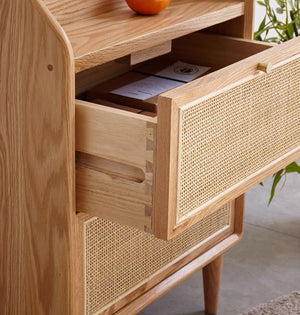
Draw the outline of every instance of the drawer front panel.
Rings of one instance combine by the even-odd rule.
[[[158,104],[156,183],[154,204],[155,214],[154,232],[157,237],[170,239],[201,220],[227,202],[234,199],[265,179],[300,157],[300,37],[289,42],[278,45],[242,60],[161,95]]]
[[[259,74],[252,79],[248,80],[214,96],[205,98],[193,104],[189,104],[180,108],[180,121],[179,150],[177,223],[201,209],[201,207],[243,180],[285,154],[299,146],[300,140],[300,57],[294,60],[277,67],[269,74]]]
[[[233,215],[234,203],[229,203],[217,211],[181,234],[169,241],[161,240],[156,238],[152,235],[131,227],[112,222],[101,218],[96,218],[89,220],[84,223],[84,253],[85,261],[84,265],[85,299],[85,310],[86,314],[94,314],[105,309],[120,299],[122,295],[128,294],[134,289],[146,282],[155,274],[162,271],[169,266],[187,255],[193,250],[199,248],[210,241],[215,243],[219,240],[222,233],[223,237],[232,233],[233,225]]]

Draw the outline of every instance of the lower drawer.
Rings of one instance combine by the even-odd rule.
[[[215,71],[159,96],[156,117],[136,113],[78,100],[76,106],[76,150],[82,152],[77,155],[77,209],[99,217],[111,219],[153,233],[159,238],[170,239],[215,211],[224,204],[235,198],[300,156],[300,37],[281,45],[270,47],[263,44],[225,37],[196,33],[173,42],[172,57],[194,63],[212,66]],[[127,106],[133,107],[129,100]],[[272,63],[272,72],[268,69]]]
[[[202,264],[206,264],[217,255],[222,253],[241,238],[243,215],[243,196],[239,200],[227,204],[186,231],[169,241],[160,240],[149,234],[132,227],[123,225],[99,218],[86,218],[86,216],[79,216],[79,224],[81,232],[79,236],[79,242],[82,248],[84,261],[81,268],[83,282],[81,288],[84,304],[84,314],[111,314],[140,296],[163,280],[168,277],[200,255],[206,252],[206,258],[203,258]],[[210,248],[214,248],[213,254],[208,253]],[[226,244],[216,247],[219,243]]]

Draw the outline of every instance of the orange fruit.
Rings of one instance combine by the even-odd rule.
[[[126,0],[127,3],[130,8],[137,13],[145,15],[153,15],[158,13],[163,10],[169,5],[170,1],[171,0]]]

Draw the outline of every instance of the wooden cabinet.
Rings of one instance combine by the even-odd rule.
[[[243,231],[244,192],[300,156],[300,96],[298,87],[300,74],[300,40],[296,39],[276,47],[252,41],[253,2],[237,0],[218,1],[172,0],[170,6],[157,16],[145,17],[136,15],[120,0],[9,0],[0,4],[1,37],[0,108],[0,251],[1,281],[0,314],[135,314],[197,270],[204,267],[206,311],[216,312],[219,281],[212,291],[211,273],[221,274],[222,254],[241,239]],[[154,58],[178,60],[213,67],[211,72],[191,82],[159,95],[156,105],[147,109],[149,116],[127,109],[133,106],[131,102],[114,107],[84,98],[85,94]]]

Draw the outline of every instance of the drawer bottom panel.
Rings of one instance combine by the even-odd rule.
[[[84,290],[85,308],[85,314],[97,314],[142,285],[154,276],[177,262],[198,248],[204,247],[210,242],[219,241],[222,235],[228,235],[232,232],[233,203],[228,203],[216,212],[208,216],[170,241],[161,240],[156,238],[152,235],[132,227],[123,225],[99,218],[93,218],[84,222],[83,230],[84,250],[84,278],[85,286]]]

